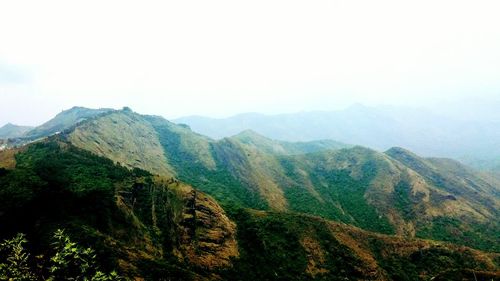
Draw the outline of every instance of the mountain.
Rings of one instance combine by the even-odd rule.
[[[499,166],[500,150],[498,144],[500,140],[500,122],[498,118],[475,118],[470,114],[457,118],[458,114],[450,114],[444,105],[441,112],[439,108],[432,110],[388,106],[370,107],[357,104],[343,110],[332,111],[303,112],[294,114],[264,115],[255,113],[238,115],[222,119],[218,119],[195,116],[176,119],[175,123],[187,124],[196,132],[218,139],[231,136],[245,130],[252,130],[270,138],[289,141],[306,141],[322,139],[333,139],[341,142],[365,146],[379,150],[386,150],[395,146],[404,147],[421,155],[437,157],[448,157],[457,159],[476,168],[489,169]],[[485,112],[484,106],[477,110],[470,109],[466,112]],[[492,112],[490,104],[488,112]]]
[[[292,155],[309,153],[318,151],[331,150],[352,147],[349,145],[332,140],[320,140],[305,142],[291,142],[272,140],[261,135],[251,130],[246,130],[232,137],[232,138],[244,144],[251,146],[269,154],[286,155]]]
[[[23,135],[30,130],[34,128],[33,127],[27,126],[20,126],[9,123],[0,128],[0,139],[4,139],[21,137]]]
[[[32,144],[24,148],[15,155],[15,169],[0,169],[0,210],[1,238],[7,238],[18,232],[26,233],[39,252],[44,252],[50,243],[48,239],[55,229],[63,228],[79,241],[97,248],[103,264],[109,267],[118,267],[122,273],[131,278],[157,274],[154,270],[163,270],[181,280],[193,272],[197,275],[203,275],[204,270],[214,270],[230,266],[232,257],[238,257],[235,226],[222,209],[212,198],[174,179],[154,176],[140,169],[129,170],[114,164],[111,160],[97,156],[66,143],[53,139]]]
[[[13,158],[16,167],[0,168],[0,238],[7,238],[19,232],[26,233],[35,257],[49,251],[50,235],[55,229],[64,228],[71,237],[83,245],[94,247],[102,269],[118,269],[121,275],[132,280],[453,280],[478,278],[486,280],[500,277],[499,269],[500,255],[445,243],[377,234],[344,224],[304,214],[263,211],[228,206],[225,211],[209,196],[173,178],[154,175],[139,169],[129,169],[68,143],[62,136],[56,135],[48,139],[24,146],[13,153],[0,152],[0,159]]]
[[[27,132],[23,137],[30,139],[36,139],[42,137],[48,136],[68,129],[76,124],[85,120],[96,116],[100,114],[105,113],[112,109],[92,109],[81,107],[73,107],[73,108],[63,111],[47,122]]]
[[[229,271],[230,275],[222,275],[231,280],[495,280],[500,278],[498,263],[498,254],[486,254],[468,248],[419,239],[410,240],[399,237],[376,234],[343,224],[299,214],[266,212],[250,210],[242,210],[234,215],[238,228],[238,244],[240,248],[240,256]],[[473,264],[478,265],[472,270]]]
[[[52,119],[41,125],[27,130],[22,134],[6,139],[2,139],[0,136],[0,150],[8,148],[19,147],[42,138],[57,134],[65,130],[67,130],[84,121],[114,110],[110,109],[92,109],[81,107],[75,107],[65,110],[58,114]]]
[[[408,151],[396,148],[391,149],[384,153],[358,146],[350,147],[328,142],[291,143],[271,140],[250,131],[246,131],[233,137],[215,140],[193,132],[188,126],[175,124],[157,116],[140,115],[128,109],[108,112],[86,121],[59,135],[62,139],[80,148],[110,159],[126,167],[145,169],[152,173],[173,176],[212,196],[225,207],[242,207],[283,212],[300,212],[350,224],[369,231],[411,238],[416,237],[448,241],[488,251],[500,251],[497,234],[500,228],[500,202],[498,192],[500,184],[497,179],[477,172],[451,160],[420,157]]]

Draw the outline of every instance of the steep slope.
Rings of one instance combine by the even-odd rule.
[[[64,228],[78,243],[96,248],[101,269],[119,268],[120,274],[130,278],[152,280],[424,280],[456,280],[499,277],[499,255],[432,241],[414,240],[371,233],[354,227],[310,216],[291,213],[280,213],[231,208],[228,217],[219,205],[208,196],[172,178],[154,176],[142,170],[130,170],[116,165],[110,160],[96,156],[53,137],[52,140],[31,144],[15,155],[17,167],[7,170],[0,168],[0,238],[10,237],[17,232],[27,233],[31,248],[37,253],[44,253],[48,247],[48,238],[55,228]]]
[[[237,205],[265,210],[294,211],[312,214],[358,226],[367,230],[410,237],[419,237],[448,240],[486,250],[500,251],[500,246],[497,234],[500,228],[499,213],[498,182],[479,176],[474,176],[475,172],[462,166],[434,164],[433,175],[429,176],[426,171],[408,163],[389,152],[385,154],[361,147],[332,150],[319,150],[313,153],[297,154],[297,149],[276,148],[276,142],[246,131],[241,135],[216,141],[192,132],[188,127],[176,125],[157,116],[143,116],[127,111],[118,111],[112,114],[116,122],[108,122],[104,116],[77,126],[73,131],[69,131],[65,137],[79,146],[101,155],[116,159],[115,154],[121,154],[121,160],[133,159],[127,149],[116,147],[105,149],[98,144],[88,145],[87,141],[74,141],[80,135],[86,135],[101,139],[107,143],[118,143],[123,139],[134,139],[134,132],[125,130],[123,135],[98,131],[100,121],[112,127],[123,128],[149,123],[164,152],[164,159],[179,179],[195,186],[213,196],[224,205]],[[438,163],[448,161],[414,157],[419,161]],[[133,168],[137,162],[123,162]],[[450,178],[450,170],[457,170]],[[151,167],[138,166],[153,171]],[[464,174],[460,169],[469,171]]]
[[[293,197],[300,207],[304,209],[305,201],[312,209],[315,205],[314,213],[335,217],[339,220],[373,230],[378,231],[387,229],[381,219],[385,217],[394,228],[397,234],[412,237],[416,235],[421,237],[452,241],[485,249],[499,251],[499,246],[497,233],[500,228],[498,197],[492,192],[487,191],[492,187],[490,183],[482,180],[457,176],[462,181],[470,181],[462,185],[464,190],[452,189],[445,189],[425,176],[396,160],[380,153],[362,148],[357,148],[319,155],[306,155],[299,159],[284,159],[284,163],[289,166],[288,173],[292,178],[301,175],[297,179],[298,184],[289,189],[295,193]],[[312,184],[325,202],[315,202],[308,193],[304,193],[300,186]],[[437,170],[435,174],[444,179],[441,183],[453,186],[453,181],[445,179],[446,170]],[[440,231],[427,231],[434,227],[437,220],[441,226]],[[462,226],[460,231],[455,227],[458,222]]]
[[[99,118],[90,120],[76,127],[67,137],[72,144],[83,149],[91,151],[100,156],[104,156],[129,168],[135,167],[150,171],[150,172],[169,176],[173,174],[173,170],[169,165],[154,128],[150,124],[128,110],[121,111],[110,111]]]
[[[231,258],[239,256],[235,234],[235,225],[225,214],[221,207],[210,197],[174,179],[154,176],[142,170],[130,170],[116,165],[110,160],[93,155],[86,151],[78,149],[64,142],[48,141],[30,145],[16,155],[16,167],[12,170],[0,169],[0,238],[7,238],[18,232],[27,233],[29,240],[33,241],[36,251],[41,252],[46,250],[48,239],[55,229],[64,228],[81,243],[91,245],[96,248],[104,266],[118,268],[122,274],[132,278],[147,277],[156,280],[155,274],[162,274],[178,280],[214,278],[216,272],[231,265]]]
[[[426,218],[418,224],[426,224],[417,230],[417,236],[426,237],[433,237],[451,242],[466,241],[475,245],[482,244],[484,249],[490,247],[498,252],[500,221],[499,216],[500,204],[499,199],[500,181],[472,170],[455,161],[449,159],[421,158],[406,150],[399,148],[392,148],[385,153],[416,171],[428,183],[435,188],[430,190],[428,204],[441,205],[441,209],[429,208]],[[489,236],[493,239],[483,239]]]
[[[0,139],[15,138],[23,136],[28,131],[33,129],[33,127],[27,126],[21,126],[8,123],[0,128]]]
[[[240,257],[224,277],[233,280],[495,280],[500,278],[499,254],[488,254],[468,248],[433,241],[416,239],[410,240],[399,237],[376,234],[343,224],[329,221],[315,217],[290,213],[279,213],[248,210],[239,210],[231,213],[238,226],[238,240],[240,248]]]

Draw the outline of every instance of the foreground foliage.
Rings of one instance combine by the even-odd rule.
[[[0,244],[0,280],[14,280],[18,281],[39,280],[56,281],[54,280],[97,281],[115,281],[124,280],[114,271],[107,273],[100,271],[95,252],[92,248],[83,248],[74,242],[65,234],[63,230],[58,230],[54,233],[51,254],[46,256],[40,255],[34,257],[30,255],[25,247],[27,241],[24,234],[19,234],[11,239],[7,239]]]

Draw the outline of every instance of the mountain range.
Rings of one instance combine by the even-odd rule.
[[[126,277],[159,280],[163,275],[174,279],[243,280],[431,280],[466,280],[475,274],[481,278],[499,278],[500,182],[490,175],[473,169],[451,159],[421,157],[407,149],[392,147],[383,152],[349,143],[358,143],[345,138],[339,140],[312,140],[306,133],[300,142],[274,140],[248,129],[220,139],[214,139],[192,131],[189,126],[168,121],[162,117],[137,114],[127,107],[121,110],[103,109],[95,110],[76,107],[61,113],[48,122],[27,132],[23,136],[5,141],[7,149],[0,152],[0,206],[0,221],[5,227],[0,236],[6,237],[20,231],[30,234],[39,251],[43,251],[47,235],[53,228],[64,226],[81,242],[99,245],[104,266],[117,267]]]
[[[195,131],[204,135],[217,139],[234,135],[244,130],[250,129],[270,138],[289,141],[305,141],[321,139],[332,139],[346,143],[365,146],[378,150],[386,150],[395,146],[400,146],[425,156],[432,157],[447,157],[456,159],[476,168],[491,170],[500,170],[500,147],[496,144],[500,143],[500,119],[493,109],[494,105],[487,106],[483,104],[474,109],[449,105],[444,105],[434,110],[391,106],[368,107],[358,103],[343,110],[307,112],[273,115],[266,115],[254,113],[248,113],[220,119],[197,116],[186,117],[172,120],[176,123],[187,124]],[[470,111],[477,112],[475,117]],[[481,112],[488,116],[483,118]]]

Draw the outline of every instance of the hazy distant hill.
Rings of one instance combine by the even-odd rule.
[[[393,233],[407,237],[421,237],[450,241],[492,251],[498,251],[500,246],[497,238],[500,222],[498,189],[500,185],[497,180],[478,173],[450,160],[421,158],[403,149],[392,149],[385,153],[361,147],[350,147],[334,142],[291,143],[271,140],[250,131],[217,141],[191,131],[188,127],[172,123],[160,117],[140,115],[127,109],[105,113],[81,123],[61,136],[76,146],[108,158],[127,167],[136,167],[156,173],[171,175],[213,196],[225,206],[251,207],[264,210],[293,211],[311,214],[351,224],[367,230],[384,233]]]
[[[452,115],[448,110],[445,114],[436,114],[428,110],[396,107],[368,107],[357,104],[344,110],[327,112],[307,112],[292,114],[271,115],[253,114],[243,114],[223,119],[215,119],[196,116],[177,119],[173,122],[189,125],[194,131],[217,139],[230,136],[249,129],[271,138],[290,141],[305,141],[321,139],[331,139],[345,143],[361,145],[384,151],[394,146],[402,146],[424,156],[447,157],[458,159],[479,168],[491,168],[499,165],[500,153],[500,119],[491,117],[488,122],[485,118],[472,118],[469,110],[468,117],[464,115],[462,119],[458,119],[456,109]],[[489,106],[489,116],[494,116]]]
[[[25,133],[32,129],[33,129],[33,127],[27,126],[20,126],[9,123],[0,128],[0,139],[14,138],[23,136]]]

